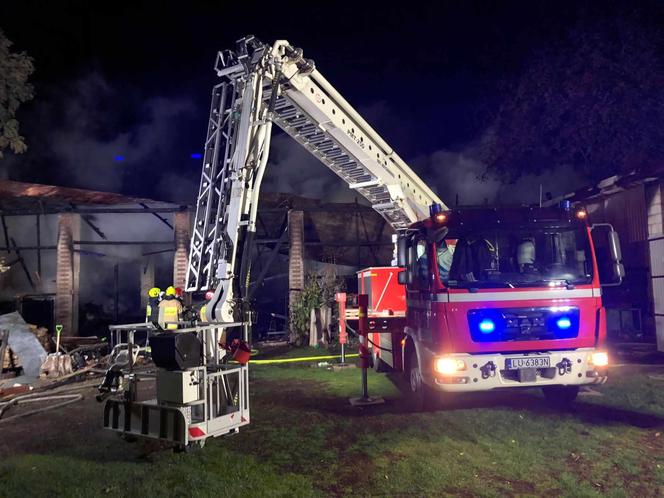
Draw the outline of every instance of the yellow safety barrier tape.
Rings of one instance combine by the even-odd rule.
[[[265,359],[267,360],[250,360],[249,364],[259,364],[282,363],[287,363],[303,361],[311,361],[327,359],[333,359],[340,358],[342,355],[334,355],[330,356],[318,356],[302,358],[273,359],[273,360]],[[347,358],[358,357],[360,354],[346,354],[345,357]]]

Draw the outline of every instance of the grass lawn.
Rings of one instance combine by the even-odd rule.
[[[346,398],[359,394],[360,372],[357,368],[336,372],[300,365],[263,365],[252,369],[252,423],[237,435],[208,442],[203,450],[194,454],[176,454],[153,443],[128,444],[99,429],[65,446],[54,439],[52,448],[4,456],[0,461],[0,496],[323,496],[327,495],[434,496],[664,496],[664,380],[643,372],[617,372],[606,385],[595,389],[604,396],[582,396],[570,412],[552,412],[538,393],[529,391],[473,396],[457,401],[447,409],[426,413],[411,413],[390,377],[369,372],[370,393],[386,397],[386,405],[362,409],[351,408]],[[76,417],[76,411],[70,410],[68,418]]]

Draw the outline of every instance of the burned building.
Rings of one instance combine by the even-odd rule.
[[[107,323],[132,322],[143,320],[147,290],[153,286],[185,286],[192,212],[188,206],[103,192],[2,180],[0,184],[0,216],[2,227],[0,304],[3,312],[19,311],[27,321],[54,330],[55,323],[63,325],[63,335],[105,335]],[[364,266],[388,264],[392,253],[391,230],[384,220],[369,207],[359,203],[335,204],[283,194],[264,194],[259,212],[256,246],[253,258],[252,287],[262,324],[272,313],[287,314],[289,294],[294,297],[302,286],[306,273],[314,273],[326,265],[333,265],[337,273],[353,286],[356,270]]]
[[[187,207],[164,202],[127,197],[120,194],[2,180],[0,184],[0,215],[3,241],[0,298],[3,312],[18,310],[28,322],[43,326],[52,331],[55,324],[62,324],[64,335],[77,335],[82,332],[104,334],[105,330],[80,330],[103,316],[106,320],[139,319],[143,314],[140,297],[153,285],[182,285],[189,236],[188,229],[189,215]]]

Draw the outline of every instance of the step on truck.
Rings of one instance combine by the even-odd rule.
[[[575,399],[581,385],[603,383],[607,380],[606,315],[602,303],[602,286],[619,284],[624,274],[617,235],[609,225],[589,225],[587,211],[564,203],[559,207],[475,208],[445,210],[433,204],[430,217],[415,223],[398,237],[397,267],[369,268],[358,273],[358,291],[369,295],[368,320],[374,368],[378,371],[393,370],[403,372],[416,405],[423,408],[438,402],[442,394],[519,387],[541,387],[545,397],[555,403],[565,404]]]

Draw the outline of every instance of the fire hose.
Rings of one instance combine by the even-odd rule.
[[[391,349],[384,348],[376,344],[367,337],[367,340],[369,344],[376,348],[387,352],[392,353]],[[359,338],[359,333],[352,328],[348,323],[346,320],[346,325],[347,329],[351,331],[355,336]]]
[[[74,403],[83,399],[83,394],[58,394],[46,395],[39,393],[22,395],[5,402],[0,402],[0,424],[20,417],[21,418],[51,410],[65,406]],[[17,405],[45,401],[52,401],[54,400],[65,400],[58,403],[50,405],[23,413],[4,418],[2,418],[4,413],[10,408]]]

